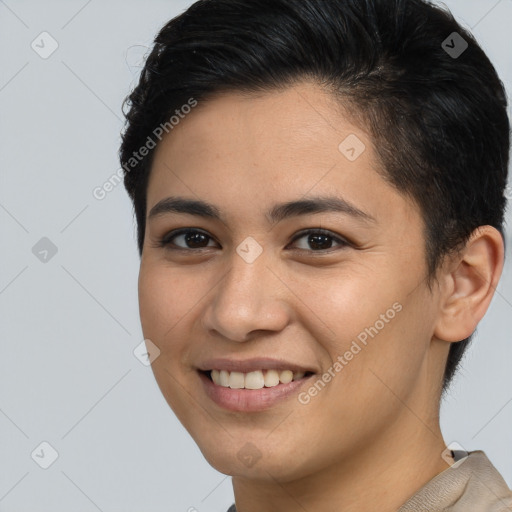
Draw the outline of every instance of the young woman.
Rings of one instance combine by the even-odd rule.
[[[504,89],[491,63],[471,35],[457,24],[449,13],[423,0],[201,0],[162,28],[131,96],[120,155],[127,189],[135,208],[140,256],[139,297],[141,321],[156,380],[166,400],[214,469],[232,476],[237,512],[342,511],[512,511],[512,493],[483,451],[466,452],[446,446],[439,425],[439,405],[474,330],[488,308],[501,274],[504,256],[503,223],[509,151],[509,126]]]

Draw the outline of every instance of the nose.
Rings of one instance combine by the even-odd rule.
[[[290,292],[276,271],[270,267],[264,252],[256,260],[251,263],[244,260],[238,253],[234,252],[230,262],[230,266],[218,284],[213,290],[203,316],[202,321],[203,326],[210,334],[219,336],[233,341],[242,342],[248,341],[254,337],[257,331],[278,332],[284,329],[290,320],[290,304],[287,300],[287,296]]]

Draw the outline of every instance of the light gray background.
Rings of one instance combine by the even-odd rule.
[[[122,125],[121,101],[136,82],[142,56],[159,28],[193,2],[173,0],[131,1],[48,1],[0,0],[0,220],[2,243],[0,270],[1,345],[0,370],[0,512],[85,511],[184,511],[194,506],[199,512],[224,512],[233,501],[231,480],[210,467],[163,399],[151,373],[132,353],[143,338],[138,318],[137,291],[138,259],[131,205],[121,184],[102,201],[95,199],[91,192],[119,169],[117,153]],[[511,355],[512,277],[509,245],[505,272],[495,297],[442,411],[442,428],[446,442],[456,441],[468,450],[483,449],[512,486],[512,388]],[[512,0],[453,0],[445,2],[464,25],[472,28],[511,92],[510,25],[512,21]],[[39,467],[30,455],[45,440],[58,451],[58,459],[46,470]],[[30,46],[43,30],[49,32],[60,47],[44,60]],[[48,237],[59,251],[44,264],[31,251],[41,237]]]

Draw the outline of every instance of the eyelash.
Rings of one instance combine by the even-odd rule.
[[[188,252],[193,251],[200,251],[204,249],[208,249],[208,247],[195,248],[172,247],[171,240],[181,235],[198,233],[204,235],[211,240],[214,238],[201,230],[190,228],[183,228],[178,230],[170,232],[158,241],[158,247],[178,251],[184,251]],[[323,235],[329,237],[341,245],[339,249],[352,245],[348,241],[338,236],[327,230],[311,228],[300,232],[292,239],[290,243],[293,243],[300,239],[312,234]],[[337,249],[335,248],[331,248],[327,249],[314,250],[302,249],[297,250],[302,251],[317,253],[327,253]]]

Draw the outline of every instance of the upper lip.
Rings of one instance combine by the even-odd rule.
[[[238,360],[226,358],[207,359],[197,366],[200,371],[208,371],[213,369],[230,371],[235,371],[243,373],[247,373],[253,371],[266,369],[285,370],[290,370],[294,372],[307,372],[316,373],[313,368],[304,366],[299,364],[284,360],[268,358],[255,358],[242,360]]]

